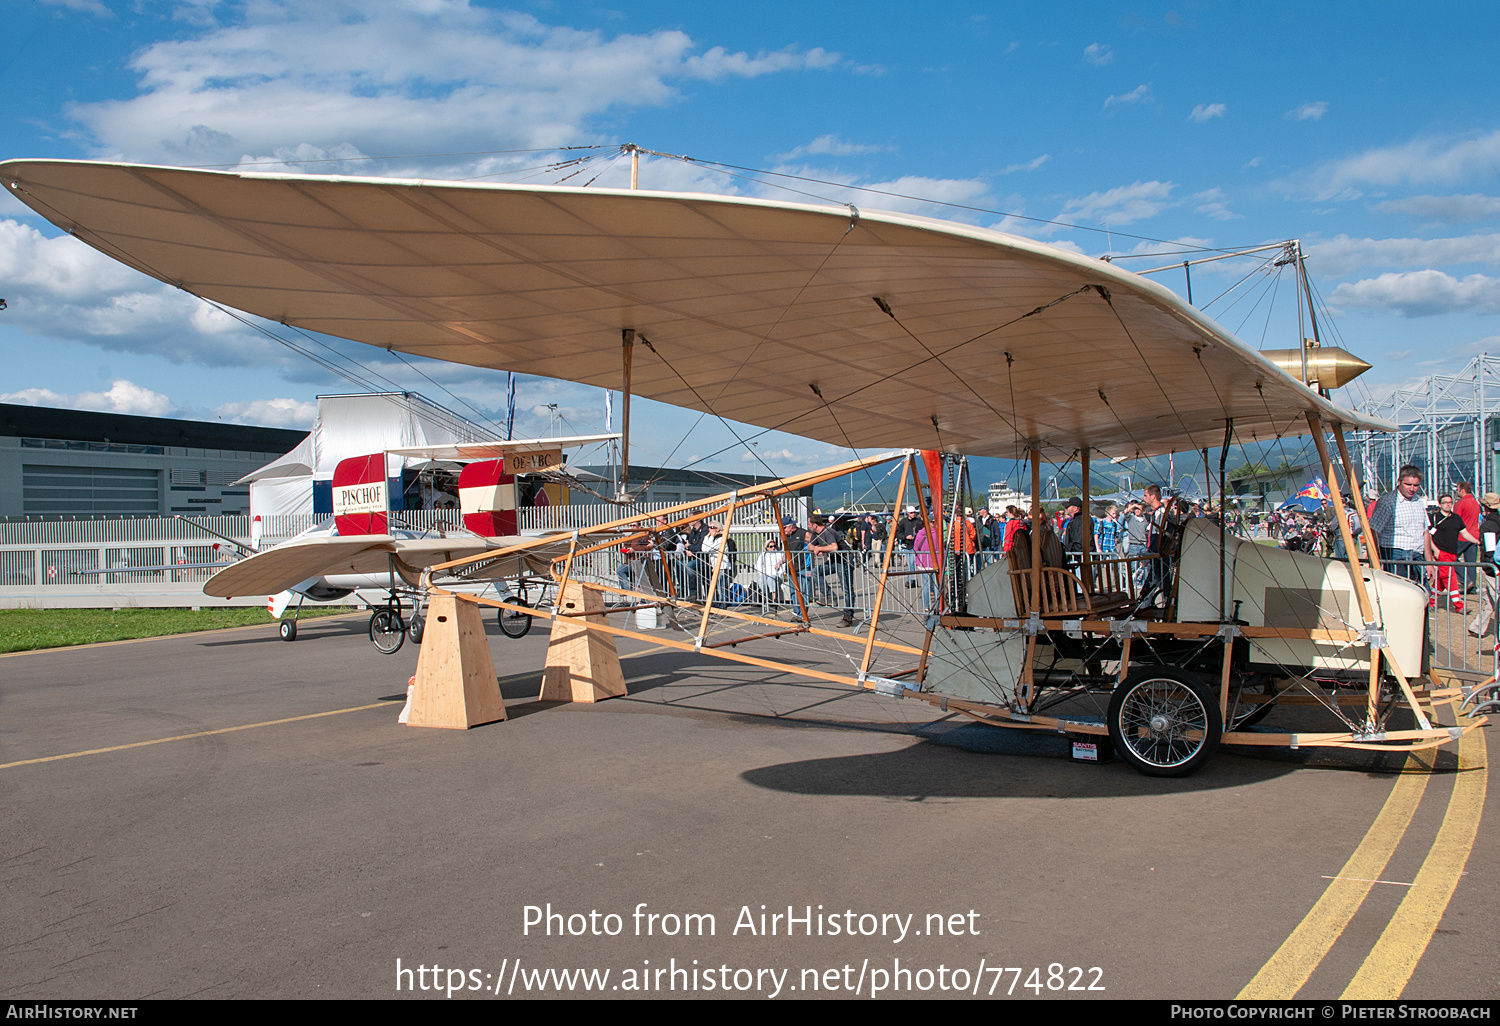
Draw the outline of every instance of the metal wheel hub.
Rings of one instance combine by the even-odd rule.
[[[1153,766],[1169,767],[1186,762],[1201,749],[1207,716],[1205,709],[1189,687],[1173,679],[1160,679],[1145,683],[1132,689],[1125,701],[1123,709],[1122,735],[1125,742],[1142,761]]]

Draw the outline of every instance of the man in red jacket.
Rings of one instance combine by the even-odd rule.
[[[1469,536],[1477,540],[1480,535],[1480,524],[1483,514],[1480,503],[1473,494],[1471,484],[1466,481],[1456,482],[1455,489],[1457,494],[1454,513],[1462,519]],[[1456,554],[1458,561],[1476,564],[1480,555],[1478,543],[1465,540]],[[1476,591],[1478,582],[1475,570],[1466,567],[1459,575],[1463,589],[1471,593]]]

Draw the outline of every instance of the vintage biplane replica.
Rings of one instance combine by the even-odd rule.
[[[419,577],[428,566],[512,546],[524,540],[518,526],[519,510],[549,481],[566,482],[562,450],[614,440],[619,435],[607,434],[404,447],[347,459],[336,465],[332,481],[333,517],[276,547],[254,552],[215,573],[204,585],[205,594],[224,598],[263,593],[284,641],[296,640],[298,615],[304,601],[336,602],[364,592],[384,593],[383,601],[370,601],[369,635],[376,648],[387,655],[398,651],[407,637],[420,644],[425,626],[426,595]],[[463,529],[416,529],[404,522],[404,510],[392,508],[402,485],[401,466],[414,460],[460,467],[454,486]],[[507,557],[483,585],[462,589],[475,594],[494,594],[513,606],[538,605],[552,592],[545,550]],[[502,610],[497,616],[502,631],[510,637],[523,637],[531,627],[532,617]]]
[[[1175,559],[1147,569],[1148,588],[1137,588],[1137,559],[1062,560],[1037,501],[1042,465],[1077,464],[1086,494],[1095,461],[1228,448],[1232,441],[1313,436],[1327,480],[1362,494],[1344,432],[1391,430],[1394,425],[1335,406],[1327,396],[1337,351],[1307,352],[1280,364],[1253,350],[1162,285],[1104,262],[996,231],[905,214],[711,195],[207,171],[91,162],[7,161],[0,169],[9,192],[84,243],[197,296],[286,324],[431,358],[612,387],[722,418],[884,454],[666,511],[666,528],[710,513],[730,522],[780,521],[779,499],[804,485],[888,464],[898,469],[898,501],[942,511],[937,453],[1029,460],[1033,493],[1030,535],[1000,563],[968,569],[963,558],[896,558],[826,576],[874,584],[858,629],[840,629],[808,599],[797,552],[792,620],[731,607],[717,584],[726,564],[721,547],[706,586],[684,594],[669,573],[627,588],[607,571],[616,552],[661,533],[660,511],[634,514],[559,538],[525,540],[431,565],[418,576],[429,605],[410,723],[461,727],[505,718],[479,616],[483,606],[543,616],[499,598],[461,595],[453,584],[506,576],[508,560],[536,554],[559,589],[541,697],[591,701],[624,691],[613,639],[623,636],[786,674],[917,699],[999,726],[1103,740],[1143,773],[1174,776],[1198,768],[1220,744],[1407,750],[1447,744],[1482,722],[1440,723],[1462,691],[1425,671],[1424,589],[1380,568],[1370,527],[1360,514],[1364,559],[1333,488],[1346,562],[1255,546],[1199,519],[1183,527]],[[930,608],[900,607],[893,583],[941,578]],[[634,606],[666,611],[678,637],[629,627]],[[1266,725],[1272,708],[1298,713],[1293,728]],[[933,537],[944,529],[933,512],[922,515]]]

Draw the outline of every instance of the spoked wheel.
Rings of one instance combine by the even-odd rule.
[[[497,622],[503,634],[512,639],[518,639],[524,637],[531,628],[533,619],[530,615],[505,609],[497,609]],[[524,594],[518,594],[511,599],[512,604],[523,606],[529,605]]]
[[[282,619],[279,625],[279,633],[281,640],[288,642],[295,641],[297,634],[297,621],[289,619]]]
[[[369,625],[369,636],[376,649],[384,654],[393,654],[401,648],[405,639],[405,624],[399,612],[393,609],[377,609],[372,615]]]
[[[1200,767],[1216,750],[1222,734],[1222,722],[1217,702],[1207,685],[1194,674],[1171,667],[1145,667],[1134,671],[1112,693],[1108,711],[1109,731],[1116,753],[1145,775],[1168,777],[1188,775]]]

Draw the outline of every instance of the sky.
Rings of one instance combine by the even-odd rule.
[[[1500,119],[1492,64],[1499,39],[1488,4],[1349,3],[909,4],[490,3],[479,0],[250,0],[9,0],[0,58],[2,157],[103,159],[244,169],[626,187],[629,167],[616,148],[624,143],[701,160],[642,159],[641,188],[719,192],[912,211],[1013,232],[1140,269],[1181,260],[1184,247],[1236,248],[1300,238],[1325,317],[1322,334],[1375,366],[1335,400],[1353,406],[1500,348]],[[111,262],[5,196],[0,198],[0,401],[299,428],[310,426],[315,395],[378,387],[410,388],[480,422],[503,420],[505,376],[318,338],[342,376],[202,302]],[[837,462],[845,452],[795,435],[763,435],[750,453],[715,419],[643,401],[633,409],[633,463],[779,474]],[[1274,281],[1243,259],[1194,268],[1194,302],[1253,347],[1296,346],[1295,296],[1287,274]],[[517,435],[599,431],[605,426],[602,391],[568,383],[525,377],[518,388]],[[1176,269],[1155,277],[1181,294],[1187,279]],[[811,182],[713,167],[700,161],[798,176]]]

